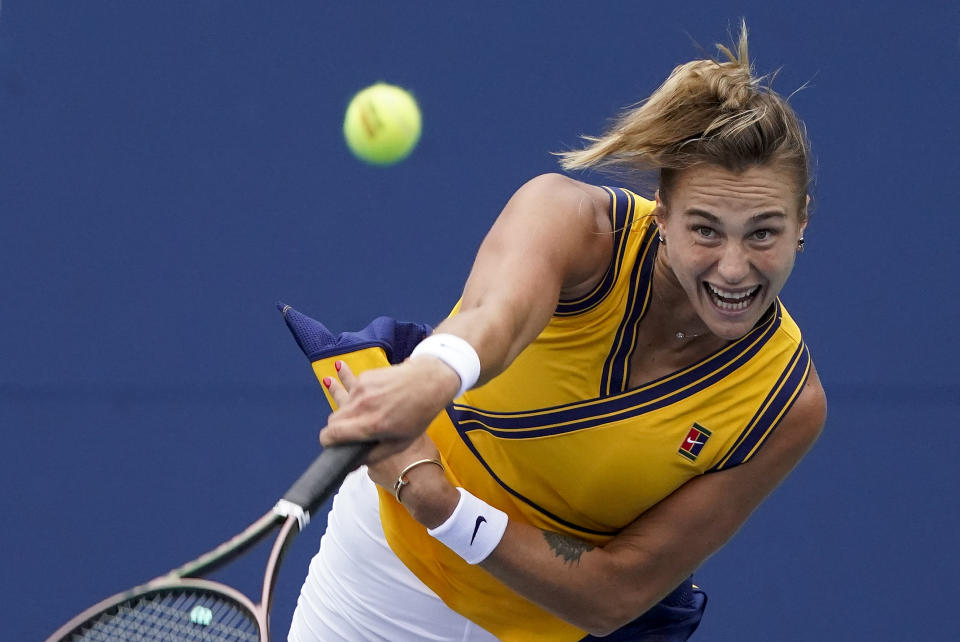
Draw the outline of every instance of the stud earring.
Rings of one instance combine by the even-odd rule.
[[[798,240],[797,245],[797,251],[801,253],[804,251],[805,247],[805,241],[803,237],[802,237]]]
[[[663,231],[658,230],[658,239],[660,243],[665,245],[666,244],[666,240],[662,232]]]

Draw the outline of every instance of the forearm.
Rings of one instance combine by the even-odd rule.
[[[608,268],[614,247],[607,212],[608,197],[602,189],[589,187],[557,174],[533,179],[514,194],[481,245],[464,288],[458,313],[438,325],[437,334],[452,334],[470,344],[440,337],[428,344],[429,338],[418,345],[419,353],[394,367],[368,370],[347,384],[353,394],[337,401],[339,407],[320,434],[321,443],[328,445],[345,441],[374,440],[379,442],[367,459],[372,463],[404,449],[454,397],[467,388],[484,384],[503,372],[548,324],[560,299],[590,293]],[[336,400],[337,384],[326,384]]]
[[[625,559],[606,547],[595,547],[583,540],[572,536],[538,529],[527,524],[511,521],[499,545],[481,566],[516,592],[565,620],[595,635],[605,635],[639,617],[679,584],[686,575],[662,567],[658,569],[655,559],[651,558],[645,563],[638,563],[636,554],[631,554]]]
[[[482,385],[504,371],[516,357],[539,333],[549,320],[549,312],[543,312],[544,307],[552,310],[555,300],[549,305],[535,305],[529,300],[512,301],[506,299],[499,301],[490,301],[462,310],[457,314],[444,320],[436,329],[435,333],[449,333],[465,339],[477,353],[482,367],[477,385]]]
[[[649,574],[636,550],[626,550],[622,547],[595,547],[584,541],[570,536],[544,531],[518,521],[510,521],[499,544],[480,565],[511,589],[561,618],[593,634],[604,634],[616,629],[639,616],[675,587],[686,576],[676,569],[656,569],[657,563],[651,558]],[[415,519],[428,528],[436,528],[448,518],[459,501],[459,494],[434,467],[421,467],[412,471],[402,496],[403,504]]]

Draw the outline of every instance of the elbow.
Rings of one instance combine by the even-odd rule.
[[[593,637],[603,638],[614,633],[633,620],[622,621],[618,620],[608,620],[600,621],[598,620],[589,626],[583,625],[577,625]]]
[[[644,596],[635,594],[622,596],[618,599],[610,599],[610,595],[602,595],[605,598],[594,603],[588,613],[583,613],[582,622],[573,623],[594,637],[605,637],[621,629],[639,617],[655,604],[656,600],[650,601]]]
[[[582,626],[580,627],[592,637],[603,638],[613,633],[620,627],[598,626],[593,626],[587,627]]]
[[[594,637],[602,638],[612,634],[620,629],[632,620],[621,622],[618,620],[610,620],[600,621],[598,620],[590,625],[583,624],[577,625],[591,636]]]

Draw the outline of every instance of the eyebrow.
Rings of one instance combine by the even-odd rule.
[[[722,221],[719,217],[706,211],[695,208],[690,208],[683,213],[688,216],[699,216],[706,219],[711,222],[719,224]],[[759,213],[750,218],[750,222],[758,222],[774,218],[786,219],[786,215],[782,212],[773,210]]]

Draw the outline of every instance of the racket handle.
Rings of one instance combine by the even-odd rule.
[[[283,499],[296,504],[310,515],[337,490],[347,475],[361,464],[367,454],[373,446],[375,442],[354,442],[325,447],[309,467],[284,495]]]

